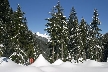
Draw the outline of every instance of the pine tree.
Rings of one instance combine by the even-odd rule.
[[[77,60],[78,63],[79,55],[80,57],[79,53],[80,47],[79,43],[80,45],[79,41],[80,43],[79,38],[80,40],[79,36],[80,38],[79,33],[79,27],[78,20],[76,15],[77,13],[76,14],[75,10],[73,6],[69,16],[68,21],[68,33],[69,31],[68,35],[69,39],[68,46],[68,51],[70,56],[71,56],[70,60],[75,59],[73,60]]]
[[[7,24],[5,23],[9,22],[10,12],[9,14],[10,8],[9,1],[7,0],[0,0],[0,17],[3,21],[3,24]]]
[[[2,24],[3,22],[1,18],[0,23],[0,45],[3,45],[3,40],[4,42],[3,38],[5,30],[5,28],[4,30],[5,26],[6,25]],[[0,46],[0,56],[4,55],[3,54],[3,46]]]
[[[80,42],[81,40],[80,44],[81,42],[80,46],[81,54],[80,53],[81,56],[80,57],[84,59],[82,60],[86,60],[88,56],[88,49],[87,45],[88,41],[88,30],[87,23],[86,23],[84,18],[82,18],[79,26],[80,34]]]
[[[11,39],[13,48],[14,48],[13,53],[10,57],[10,59],[11,59],[17,63],[22,64],[29,64],[29,59],[32,58],[35,60],[38,56],[40,53],[38,52],[40,52],[36,44],[37,44],[35,38],[33,34],[30,30],[28,30],[27,24],[27,20],[25,16],[24,18],[24,14],[26,13],[22,12],[20,5],[18,4],[17,10],[15,12],[14,10],[13,20],[12,35]]]
[[[91,54],[90,52],[91,56],[90,58],[92,59],[96,59],[94,60],[100,61],[100,60],[102,57],[102,49],[103,47],[101,39],[102,35],[99,31],[101,31],[101,29],[97,26],[100,25],[100,22],[98,17],[99,15],[96,8],[95,10],[94,8],[94,12],[93,16],[94,14],[92,23],[90,23],[91,30],[90,33],[91,36],[90,41],[91,45],[90,50],[91,48]]]
[[[40,54],[42,54],[41,50],[38,46],[37,39],[36,38],[30,30],[29,29],[27,36],[26,35],[27,39],[26,37],[28,44],[27,42],[28,47],[27,45],[28,49],[27,47],[27,53],[26,51],[27,56],[29,59],[32,58],[35,60],[37,59]]]
[[[12,10],[13,12],[12,7],[11,9],[8,1],[9,0],[1,0],[0,3],[0,20],[2,20],[3,28],[3,35],[1,36],[3,41],[2,40],[4,48],[3,49],[3,55],[1,56],[9,57],[11,54],[12,50],[10,36],[11,38],[10,34],[11,36],[11,30],[12,20],[11,15],[12,17]]]
[[[102,60],[100,61],[105,62],[107,62],[108,52],[108,33],[105,33],[103,36],[102,40],[104,48],[103,47],[102,54]]]
[[[54,8],[57,9],[56,18],[56,19],[58,23],[57,22],[58,26],[57,34],[58,32],[57,36],[58,40],[57,38],[58,42],[59,46],[60,44],[59,48],[61,52],[61,59],[64,61],[66,61],[67,55],[67,39],[68,41],[67,34],[68,30],[67,29],[67,25],[66,18],[63,14],[63,10],[61,6],[60,7],[60,3],[58,0],[57,6]]]
[[[47,19],[46,20],[50,21],[46,24],[47,28],[45,29],[49,34],[51,38],[50,42],[49,43],[49,47],[52,53],[51,55],[53,62],[57,59],[60,58],[63,60],[66,60],[66,55],[65,57],[66,53],[65,51],[67,51],[66,48],[66,39],[67,41],[66,37],[67,33],[66,34],[67,30],[66,31],[67,27],[66,29],[67,22],[66,24],[66,18],[63,14],[63,10],[61,6],[59,0],[57,4],[57,5],[53,7],[53,8],[52,12],[50,12],[52,17]]]
[[[2,19],[0,19],[0,44],[3,44],[3,39],[4,29],[5,25],[3,23]]]
[[[13,18],[12,30],[12,34],[10,35],[12,35],[11,39],[13,48],[14,48],[12,53],[14,54],[11,54],[9,58],[16,62],[16,63],[20,63],[24,64],[26,62],[27,58],[26,56],[27,56],[24,50],[25,50],[23,46],[26,45],[23,43],[26,43],[26,39],[25,37],[28,30],[26,23],[26,18],[24,16],[24,12],[21,11],[19,4],[18,5],[17,9],[18,10],[14,11]],[[25,42],[23,41],[24,39],[25,41]]]

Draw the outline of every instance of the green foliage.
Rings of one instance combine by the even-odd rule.
[[[83,58],[83,60],[90,59],[94,59],[98,61],[103,60],[103,59],[106,60],[107,56],[106,56],[108,53],[107,54],[108,47],[107,34],[105,34],[102,38],[102,34],[100,33],[101,29],[97,26],[100,25],[100,20],[99,22],[98,16],[97,9],[94,10],[93,19],[92,23],[89,26],[84,19],[85,18],[82,18],[80,23],[78,23],[78,19],[76,15],[77,14],[73,6],[72,8],[68,19],[67,20],[63,13],[64,9],[61,6],[59,0],[57,4],[57,5],[53,7],[52,11],[50,12],[51,16],[51,18],[49,18],[45,19],[49,22],[44,26],[48,27],[44,30],[47,31],[51,39],[50,40],[47,44],[41,40],[37,38],[35,34],[34,34],[28,29],[27,24],[27,20],[25,16],[24,17],[25,13],[21,10],[19,3],[16,11],[12,11],[14,10],[10,7],[8,0],[0,0],[0,45],[4,45],[2,46],[0,46],[0,56],[3,56],[8,57],[17,63],[23,64],[27,64],[29,59],[29,58],[33,58],[34,60],[40,55],[38,54],[43,54],[44,57],[51,63],[58,59],[62,59],[64,61],[70,61],[73,59],[78,62],[79,62],[78,58]],[[102,54],[103,51],[103,56]],[[103,47],[104,45],[104,49]]]
[[[102,36],[102,34],[98,31],[101,31],[101,29],[99,29],[98,25],[100,25],[100,22],[98,16],[100,15],[97,13],[97,9],[94,9],[94,15],[93,13],[94,17],[93,15],[93,20],[91,24],[90,25],[91,28],[90,33],[91,37],[90,35],[90,47],[91,51],[90,55],[91,57],[89,58],[94,59],[96,59],[94,60],[100,61],[102,57],[102,51],[103,47],[101,38]]]
[[[14,45],[13,44],[14,48],[14,52],[12,53],[16,52],[16,55],[13,55],[9,58],[13,58],[17,56],[18,58],[19,56],[19,61],[21,62],[16,61],[18,60],[17,57],[15,61],[14,59],[15,62],[25,64],[28,60],[30,58],[36,59],[37,58],[36,53],[37,55],[36,51],[36,47],[37,48],[35,44],[35,41],[32,33],[29,29],[28,31],[27,22],[27,21],[25,17],[24,16],[25,13],[21,11],[21,9],[19,5],[19,3],[17,9],[14,13],[14,19],[13,17],[14,20],[13,25],[14,25],[13,29],[14,27],[13,31],[13,35],[12,33],[13,37],[11,40],[13,41]]]
[[[37,46],[36,42],[34,38],[35,38],[32,33],[32,32],[28,30],[26,17],[24,17],[24,15],[25,13],[21,11],[21,9],[19,3],[16,11],[11,10],[13,9],[11,8],[10,7],[8,0],[1,0],[0,3],[1,4],[0,7],[0,44],[3,44],[3,47],[0,47],[0,55],[6,57],[10,58],[11,59],[17,63],[23,64],[27,63],[29,58],[33,58],[36,59],[39,52],[37,52]]]
[[[9,22],[10,18],[10,8],[9,1],[7,0],[0,0],[0,19],[4,20],[3,21],[3,24],[5,24]]]
[[[102,54],[102,60],[100,61],[105,62],[107,62],[108,52],[108,33],[107,33],[103,35],[102,40],[104,48],[103,47]]]
[[[9,57],[10,56],[12,51],[11,44],[11,39],[10,41],[11,33],[11,29],[12,23],[11,25],[12,21],[12,18],[11,17],[13,13],[11,8],[10,7],[8,0],[1,0],[0,3],[0,14],[1,26],[3,27],[0,28],[2,32],[0,33],[2,34],[1,37],[1,43],[2,41],[1,45],[2,43],[4,47],[3,46],[2,52],[3,52],[2,56]]]
[[[51,38],[50,42],[48,43],[49,45],[49,47],[51,51],[50,57],[53,57],[51,58],[53,61],[53,63],[56,59],[61,58],[62,60],[66,60],[67,59],[63,57],[67,57],[63,55],[67,55],[65,53],[66,50],[67,52],[66,46],[67,48],[66,43],[67,38],[66,40],[67,37],[66,34],[67,36],[67,29],[66,31],[67,27],[66,18],[63,14],[63,10],[61,6],[60,7],[60,2],[58,1],[57,5],[53,7],[51,14],[52,17],[47,19],[45,19],[49,22],[46,24],[47,28],[45,30],[48,32]]]
[[[72,7],[68,20],[68,39],[69,37],[68,46],[68,52],[70,53],[68,53],[70,57],[70,62],[72,59],[77,60],[77,63],[79,58],[80,53],[79,55],[80,47],[80,40],[79,27],[78,20],[76,15],[77,13],[75,11],[74,7]]]
[[[98,28],[98,25],[100,25],[100,21],[98,20],[98,16],[97,9],[94,10],[94,14],[92,23],[89,25],[85,22],[84,18],[82,18],[80,24],[78,23],[78,19],[76,15],[77,14],[74,8],[75,7],[72,7],[68,20],[65,19],[67,18],[63,16],[63,11],[62,6],[61,8],[59,1],[55,7],[54,5],[52,12],[50,12],[51,16],[51,18],[46,19],[48,22],[45,26],[48,28],[44,29],[48,32],[51,38],[50,42],[48,42],[48,44],[50,51],[50,60],[48,61],[53,62],[59,58],[60,58],[64,61],[71,61],[73,59],[78,62],[79,62],[79,58],[83,58],[83,60],[89,59],[93,59],[99,61],[101,60],[102,56],[102,51],[103,47],[102,42],[102,34],[98,32],[102,30]]]
[[[82,18],[79,26],[80,34],[80,44],[81,42],[80,47],[80,54],[81,56],[80,57],[84,59],[82,60],[86,60],[88,57],[88,44],[87,46],[88,42],[88,29],[87,25],[88,27],[87,23],[86,23],[84,18]]]

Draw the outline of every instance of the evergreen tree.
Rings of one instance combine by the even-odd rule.
[[[26,17],[24,17],[24,15],[25,13],[21,11],[21,8],[19,4],[18,5],[17,9],[14,13],[14,17],[13,20],[14,20],[13,25],[13,30],[12,28],[13,32],[12,30],[13,34],[13,37],[11,39],[13,42],[14,51],[12,55],[11,54],[10,58],[17,63],[24,64],[29,64],[29,59],[32,58],[35,60],[38,56],[40,53],[39,54],[40,50],[39,48],[38,48],[36,40],[33,34],[30,30],[28,30]]]
[[[90,25],[87,24],[87,43],[86,41],[87,45],[87,47],[86,51],[87,49],[86,54],[86,59],[90,59],[90,55],[91,51],[90,46],[91,48],[91,40],[90,42],[91,36],[91,32]]]
[[[0,23],[0,56],[4,55],[3,54],[3,48],[2,44],[3,46],[3,41],[4,39],[3,38],[5,30],[5,28],[4,30],[5,26],[6,25],[2,24],[3,22],[1,18]]]
[[[80,42],[81,40],[80,44],[81,42],[80,46],[81,54],[80,53],[81,56],[80,57],[84,59],[85,60],[86,60],[88,55],[87,56],[88,52],[88,46],[87,48],[88,39],[88,30],[87,23],[86,23],[84,18],[82,18],[80,24],[79,28],[80,32]]]
[[[102,34],[98,31],[101,31],[101,29],[97,26],[101,24],[100,23],[98,16],[100,15],[97,13],[97,9],[94,9],[94,15],[93,13],[94,17],[93,15],[93,20],[91,24],[90,25],[91,29],[90,34],[91,35],[90,40],[91,48],[90,46],[91,53],[89,54],[91,54],[90,58],[93,59],[98,60],[96,61],[100,61],[100,60],[102,57],[102,51],[103,47],[101,38],[102,36]]]
[[[25,53],[25,48],[24,47],[26,42],[26,38],[25,37],[27,33],[28,29],[26,23],[26,18],[24,16],[24,12],[21,11],[19,4],[18,5],[17,9],[18,10],[14,11],[13,20],[12,30],[12,34],[11,41],[13,42],[12,45],[14,48],[13,50],[15,50],[11,53],[14,53],[10,55],[10,58],[17,63],[22,63],[23,65],[26,61],[27,59],[26,55],[27,56]]]
[[[102,42],[103,40],[103,45],[104,47],[102,53],[102,60],[100,61],[105,62],[107,62],[108,52],[108,33],[106,33],[105,35],[104,33],[102,40],[103,38]]]
[[[12,50],[10,36],[11,38],[10,34],[11,36],[11,30],[12,22],[12,18],[11,17],[13,12],[12,7],[11,9],[8,1],[9,0],[1,0],[0,3],[0,20],[2,20],[3,28],[3,35],[1,35],[1,37],[3,41],[2,40],[4,48],[2,49],[3,51],[3,55],[1,56],[9,57],[11,54]]]
[[[66,28],[67,30],[66,25],[67,27],[66,18],[63,14],[63,10],[61,6],[60,7],[60,2],[58,1],[57,5],[53,7],[53,8],[52,12],[50,12],[52,17],[47,19],[46,20],[50,21],[46,24],[47,28],[45,29],[49,34],[51,38],[50,42],[49,43],[49,47],[52,53],[51,56],[53,58],[51,58],[53,61],[53,63],[56,59],[61,58],[62,60],[66,60],[66,55],[65,57],[66,53],[66,50],[67,52],[66,47],[67,47],[66,44],[67,38],[66,37],[67,33],[65,32],[67,32]]]
[[[3,23],[2,19],[0,19],[0,44],[3,44],[3,36],[5,29],[4,31],[5,25]]]
[[[68,21],[68,33],[69,31],[68,36],[69,40],[68,45],[68,50],[69,54],[68,52],[69,56],[71,56],[70,60],[75,59],[73,60],[77,60],[77,63],[80,55],[79,56],[80,47],[79,43],[80,45],[79,41],[80,42],[79,38],[80,40],[79,36],[80,38],[79,33],[79,27],[78,20],[76,15],[77,13],[76,14],[75,10],[73,6],[69,16]]]
[[[27,43],[28,41],[27,46],[28,44],[27,52],[26,53],[28,58],[33,58],[35,61],[41,53],[42,55],[41,48],[38,47],[37,38],[36,38],[34,34],[33,36],[33,34],[29,29],[28,34],[26,37],[28,37],[26,39],[28,40]]]
[[[3,24],[5,24],[9,22],[10,13],[9,10],[10,12],[10,8],[9,1],[7,0],[0,0],[0,18],[3,20]]]

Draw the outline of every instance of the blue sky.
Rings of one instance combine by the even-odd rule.
[[[51,15],[47,13],[50,12],[52,8],[52,7],[56,5],[58,0],[9,0],[11,8],[12,7],[15,11],[17,7],[17,4],[20,4],[22,11],[26,13],[25,16],[27,19],[28,25],[27,23],[29,30],[32,30],[34,32],[39,32],[43,34],[47,32],[44,31],[45,27],[46,29],[45,24],[48,22],[44,20],[46,19],[44,18],[49,18],[50,16]],[[61,6],[62,6],[64,10],[64,14],[68,19],[68,17],[70,13],[71,8],[74,6],[76,10],[79,21],[79,23],[82,17],[83,16],[88,24],[92,21],[92,19],[94,8],[97,8],[98,10],[99,16],[100,22],[101,20],[101,25],[99,26],[102,30],[102,32],[104,35],[107,31],[108,33],[108,7],[107,9],[108,5],[108,0],[60,0]]]

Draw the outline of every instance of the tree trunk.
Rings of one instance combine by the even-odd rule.
[[[61,44],[62,52],[62,57],[61,55],[63,61],[63,44]]]
[[[56,60],[58,60],[58,58],[59,54],[57,52],[57,56]]]
[[[53,52],[52,50],[53,58],[52,56],[53,59],[52,59],[54,63],[54,46],[53,47]]]

